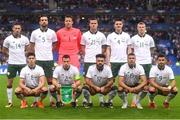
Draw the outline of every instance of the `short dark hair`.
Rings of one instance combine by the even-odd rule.
[[[106,56],[103,54],[97,54],[96,56],[96,60],[98,58],[104,58],[105,60]]]
[[[90,20],[97,20],[98,21],[97,17],[90,17],[88,20],[89,24],[90,22]]]
[[[131,56],[135,56],[135,54],[134,53],[130,53],[129,52],[128,57]]]
[[[123,22],[123,19],[119,18],[115,18],[114,20],[114,24],[116,21],[119,21]]]
[[[16,21],[16,23],[15,21],[12,25],[13,28],[15,25],[20,25],[22,29],[22,24],[21,23]]]
[[[28,58],[30,56],[34,56],[35,58],[35,53],[31,52],[30,52],[28,53],[27,53],[26,57]]]
[[[160,57],[165,57],[165,58],[167,57],[163,54],[159,54],[157,57],[157,59]]]
[[[74,20],[74,19],[72,15],[65,15],[64,18],[65,21],[65,18],[71,18],[73,22]]]
[[[70,58],[70,56],[66,54],[64,55],[63,55],[62,59],[65,58]]]
[[[44,14],[42,14],[39,16],[39,20],[40,22],[41,17],[47,17],[48,19],[48,15]]]

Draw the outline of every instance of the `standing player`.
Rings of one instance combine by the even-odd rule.
[[[71,25],[73,25],[73,17],[71,16],[65,16],[64,22],[65,26],[65,27],[60,29],[60,30],[57,31],[58,45],[59,54],[58,63],[60,64],[64,63],[62,61],[62,57],[66,54],[70,55],[71,60],[71,64],[75,66],[79,69],[80,69],[79,56],[78,58],[79,54],[80,47],[81,35],[81,31],[79,29],[75,28]]]
[[[44,70],[46,79],[47,79],[48,84],[48,88],[52,83],[52,78],[54,62],[53,59],[53,49],[55,49],[57,41],[56,33],[52,30],[53,29],[48,28],[48,17],[46,15],[42,15],[41,17],[40,15],[39,22],[40,28],[37,29],[32,32],[30,40],[31,46],[32,51],[35,51],[36,59],[37,60],[36,63],[41,66]],[[54,102],[52,101],[52,97],[50,94],[50,104],[51,106],[55,106]]]
[[[142,66],[136,63],[135,64],[136,60],[135,54],[132,53],[128,54],[128,63],[125,64],[120,68],[119,73],[119,87],[118,89],[119,97],[122,99],[123,103],[122,109],[126,109],[128,105],[127,94],[129,93],[133,93],[138,94],[139,97],[138,98],[136,102],[136,105],[138,109],[143,109],[143,108],[140,103],[141,100],[145,97],[147,93],[146,90],[147,88],[145,87],[147,83],[147,82],[144,70]]]
[[[98,93],[105,95],[109,94],[109,98],[107,102],[107,106],[111,108],[113,108],[113,105],[112,100],[115,96],[117,91],[117,89],[113,84],[114,82],[111,69],[110,68],[108,65],[105,65],[105,55],[101,54],[97,54],[96,57],[96,64],[90,66],[86,75],[85,81],[85,85],[83,87],[83,94],[86,101],[85,103],[84,101],[84,107],[88,108],[92,106],[92,103],[90,97],[92,95],[94,95]],[[101,101],[100,104],[101,107],[104,107],[106,105],[104,101]]]
[[[152,65],[152,56],[154,52],[154,48],[155,46],[154,41],[152,37],[150,35],[146,34],[146,26],[144,22],[139,22],[137,25],[138,34],[133,36],[131,39],[131,42],[132,50],[136,56],[136,61],[137,63],[142,65],[145,71],[145,73],[148,80],[149,77],[149,72]],[[135,104],[135,101],[134,102]]]
[[[35,64],[36,60],[35,58],[35,54],[33,53],[28,53],[27,56],[28,65],[27,65],[22,69],[20,73],[20,77],[19,86],[16,88],[15,93],[18,98],[21,99],[21,108],[25,108],[28,107],[27,102],[25,99],[26,96],[40,96],[40,100],[37,102],[37,106],[40,108],[44,108],[44,106],[42,102],[45,97],[46,97],[48,90],[45,86],[45,81],[44,70],[39,66]]]
[[[149,86],[150,100],[149,107],[151,108],[155,108],[156,106],[154,101],[154,97],[159,94],[165,96],[167,96],[164,102],[163,101],[164,108],[169,108],[169,104],[170,100],[171,100],[175,97],[178,92],[178,90],[176,86],[176,82],[174,78],[174,75],[172,69],[168,66],[166,65],[167,61],[164,55],[160,54],[157,58],[157,65],[152,67],[150,71],[150,88]]]
[[[72,107],[76,107],[76,99],[80,96],[81,92],[80,83],[80,79],[79,72],[78,68],[70,64],[70,56],[68,55],[64,55],[62,58],[63,64],[59,66],[56,67],[53,74],[53,85],[51,87],[51,92],[53,96],[56,100],[57,101],[56,104],[57,107],[60,107],[61,103],[60,99],[57,96],[57,92],[59,92],[60,88],[65,85],[71,85],[73,89],[74,95],[73,102],[71,103],[72,105]]]
[[[98,54],[102,54],[101,53],[105,54],[106,50],[106,38],[104,34],[102,32],[98,31],[98,22],[97,18],[90,18],[89,21],[89,31],[85,32],[82,36],[81,45],[82,54],[84,55],[84,76],[86,76],[87,71],[90,65],[92,65],[96,63],[96,58],[94,57]],[[103,97],[100,93],[99,96],[100,94],[99,98],[100,102],[103,102]]]
[[[118,72],[120,68],[123,64],[127,62],[127,54],[130,53],[129,49],[127,48],[130,48],[130,35],[127,33],[123,31],[122,32],[123,25],[123,21],[120,19],[115,19],[114,23],[114,27],[115,31],[108,35],[107,38],[107,46],[108,44],[107,51],[107,57],[109,62],[110,62],[113,75],[113,76],[115,79],[118,74]]]
[[[96,55],[99,54],[103,54],[101,53],[105,54],[106,50],[106,38],[104,34],[102,32],[98,31],[98,22],[97,18],[90,18],[89,21],[89,31],[85,32],[82,36],[81,45],[81,49],[84,56],[84,75],[86,75],[87,71],[89,66],[96,63]]]
[[[17,72],[20,73],[21,69],[25,66],[26,63],[25,52],[29,44],[29,42],[28,38],[23,35],[21,35],[22,27],[20,23],[14,23],[12,29],[12,35],[8,36],[4,41],[3,46],[3,52],[6,57],[8,57],[8,70],[7,75],[8,79],[7,84],[7,89],[8,103],[9,104],[4,107],[11,107],[13,106],[12,102],[12,98],[13,88],[12,89],[13,80],[16,76]]]

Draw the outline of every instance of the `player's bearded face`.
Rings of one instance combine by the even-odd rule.
[[[20,25],[16,25],[11,29],[13,30],[13,34],[15,37],[19,37],[21,34],[21,26]]]
[[[97,58],[97,65],[96,65],[98,70],[101,71],[103,70],[104,66],[104,59],[103,58],[99,58],[98,60]]]
[[[40,23],[39,24],[43,27],[47,27],[48,25],[48,18],[46,17],[41,17],[40,19]]]
[[[161,70],[163,70],[165,66],[166,62],[166,59],[163,57],[159,57],[158,60],[158,68]]]
[[[69,70],[70,66],[68,63],[68,65],[66,64],[64,65],[63,66],[64,70]]]
[[[128,56],[128,64],[130,68],[136,67],[135,66],[135,60],[136,60],[134,55],[130,55],[132,56]]]
[[[69,70],[70,66],[69,61],[69,59],[63,59],[63,66],[64,70]]]

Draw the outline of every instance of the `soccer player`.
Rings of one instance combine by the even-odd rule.
[[[82,35],[81,46],[82,53],[84,57],[84,66],[83,73],[85,77],[87,73],[87,71],[90,65],[92,65],[96,63],[96,57],[94,57],[98,54],[106,54],[106,46],[107,48],[106,42],[106,38],[104,34],[102,32],[98,31],[98,22],[97,18],[90,18],[89,21],[89,30]],[[103,95],[99,94],[99,101],[102,102],[103,102]]]
[[[19,85],[15,90],[15,93],[18,98],[21,99],[21,108],[25,108],[28,107],[27,102],[25,98],[27,96],[40,96],[40,100],[37,102],[37,106],[40,108],[44,108],[44,106],[42,102],[45,97],[46,97],[48,90],[45,86],[45,79],[44,72],[43,68],[37,65],[36,64],[35,54],[33,53],[29,53],[27,54],[27,58],[28,64],[21,70],[20,74],[20,78]]]
[[[70,65],[71,64],[75,66],[79,69],[80,69],[79,56],[78,58],[79,54],[80,47],[81,35],[81,31],[78,29],[73,27],[73,17],[68,15],[66,17],[65,15],[64,24],[65,26],[59,30],[57,31],[58,45],[59,54],[58,63],[60,64],[64,63],[62,61],[62,57],[66,54],[70,55],[71,61]]]
[[[115,19],[114,22],[114,27],[115,31],[111,33],[107,36],[107,46],[108,44],[107,51],[107,57],[109,62],[110,62],[113,75],[114,79],[118,74],[118,72],[120,68],[123,64],[127,62],[128,47],[129,49],[130,47],[130,35],[122,30],[123,26],[123,21],[120,19]]]
[[[88,68],[88,72],[87,72],[85,80],[85,84],[82,91],[85,99],[86,100],[83,104],[85,108],[88,108],[92,106],[92,102],[90,98],[91,95],[94,95],[98,93],[105,95],[109,95],[108,101],[106,101],[106,104],[104,100],[100,102],[100,106],[103,107],[107,105],[107,107],[112,108],[113,108],[113,104],[112,101],[115,96],[117,91],[117,87],[113,85],[114,82],[111,69],[108,65],[105,64],[105,55],[101,54],[97,54],[96,57],[96,64],[92,65]]]
[[[178,92],[178,90],[176,86],[176,83],[172,69],[168,66],[166,65],[167,61],[164,55],[163,54],[159,54],[157,58],[157,65],[152,67],[150,71],[150,76],[149,74],[150,82],[149,92],[150,94],[150,100],[149,107],[152,108],[156,108],[156,105],[154,101],[155,96],[159,94],[165,96],[167,96],[164,102],[163,101],[164,108],[169,108],[169,104],[170,100],[171,100],[175,97]]]
[[[144,22],[140,22],[137,24],[137,28],[138,34],[134,35],[131,39],[131,44],[132,50],[136,56],[136,62],[141,65],[142,65],[145,71],[146,76],[147,80],[149,79],[149,75],[150,69],[152,65],[152,56],[154,53],[154,48],[155,46],[154,41],[152,37],[145,32],[147,32],[145,23]],[[133,102],[135,103],[136,97],[135,95],[134,98]]]
[[[79,72],[78,68],[70,64],[71,63],[71,59],[69,55],[64,55],[62,58],[62,63],[63,61],[62,65],[56,67],[53,73],[53,85],[51,87],[51,92],[53,96],[56,100],[57,101],[56,104],[57,107],[60,107],[62,104],[60,100],[57,95],[57,94],[62,86],[67,85],[71,85],[73,89],[74,94],[73,98],[73,102],[71,103],[72,107],[76,107],[76,99],[80,96],[81,92],[81,87]]]
[[[6,57],[8,57],[8,64],[7,79],[8,77],[7,85],[7,89],[8,103],[9,104],[4,107],[8,107],[8,108],[13,106],[12,101],[12,97],[13,89],[12,87],[14,78],[16,77],[17,71],[19,74],[21,70],[26,64],[25,51],[26,51],[29,44],[29,42],[28,38],[21,34],[22,30],[22,27],[20,23],[14,23],[12,27],[12,35],[9,36],[4,40],[3,45],[3,52]]]
[[[138,97],[136,101],[136,105],[138,109],[143,109],[143,108],[140,103],[141,100],[146,96],[147,92],[147,88],[146,86],[147,82],[144,70],[142,66],[136,63],[136,58],[134,53],[130,53],[129,55],[128,53],[128,63],[123,64],[119,71],[119,85],[118,90],[119,96],[122,100],[123,102],[122,109],[126,109],[128,105],[127,94],[129,93],[133,93],[138,94]]]
[[[97,18],[90,18],[89,21],[89,31],[85,32],[82,36],[81,45],[81,49],[84,56],[84,75],[86,75],[87,71],[89,66],[96,63],[96,55],[99,54],[103,54],[101,53],[105,54],[106,50],[106,38],[104,34],[102,32],[98,31],[98,22]]]
[[[53,57],[53,51],[56,47],[57,41],[57,37],[55,31],[51,30],[53,29],[48,28],[48,17],[45,15],[41,15],[39,18],[39,22],[40,28],[37,29],[32,32],[30,40],[30,47],[34,53],[35,50],[36,60],[37,65],[39,65],[44,69],[46,80],[47,78],[48,88],[52,83],[52,77],[54,64]],[[52,100],[52,96],[50,94],[50,106],[55,106],[55,104]],[[35,106],[35,101],[34,103]],[[36,101],[38,100],[34,100]]]
[[[151,66],[152,60],[151,56],[154,52],[154,48],[155,46],[154,41],[152,37],[150,35],[146,34],[146,26],[144,22],[139,22],[137,25],[138,34],[133,36],[131,39],[131,44],[133,51],[136,56],[136,61],[137,63],[142,65],[145,71],[147,77],[149,77],[149,73]]]

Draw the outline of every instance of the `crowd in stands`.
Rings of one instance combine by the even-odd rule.
[[[86,31],[88,28],[87,22],[89,17],[94,14],[88,14],[88,12],[82,10],[81,8],[93,10],[98,13],[98,9],[107,10],[115,10],[129,12],[141,11],[146,12],[151,11],[164,12],[162,11],[174,12],[174,15],[162,14],[164,15],[158,14],[143,14],[139,15],[133,14],[128,14],[124,15],[118,14],[97,14],[97,18],[99,19],[99,30],[103,32],[107,35],[113,31],[113,19],[118,17],[123,19],[125,24],[124,27],[124,31],[128,32],[132,37],[136,32],[136,25],[139,21],[143,21],[147,24],[148,30],[148,34],[152,35],[156,43],[156,48],[157,48],[156,52],[162,52],[166,54],[169,58],[176,57],[173,59],[169,59],[173,61],[172,65],[176,61],[180,62],[180,21],[179,16],[176,12],[180,11],[180,2],[177,0],[125,0],[127,1],[121,0],[114,0],[113,2],[110,0],[54,0],[58,9],[67,10],[71,11],[76,9],[80,9],[81,13],[82,14],[74,15],[74,26],[80,28],[82,32]],[[20,21],[23,25],[23,31],[25,35],[29,37],[32,31],[38,27],[38,14],[15,14],[11,15],[7,14],[0,15],[0,42],[1,48],[4,38],[10,34],[11,30],[12,23],[16,21]],[[19,0],[15,1],[11,0],[2,0],[1,2],[0,8],[10,10],[10,12],[17,12],[29,10],[31,11],[40,9],[44,9],[48,10],[49,8],[48,4],[50,0]],[[63,14],[50,14],[49,19],[49,27],[55,30],[55,31],[62,27],[63,27]],[[1,62],[3,59],[1,49],[0,51]],[[156,57],[154,55],[154,60]]]
[[[102,12],[117,12],[115,11],[130,12],[141,11],[141,12],[145,11],[149,11],[168,12],[175,12],[180,10],[179,5],[180,4],[178,0],[114,0],[113,2],[110,0],[53,0],[54,5],[54,9],[58,11],[64,11],[71,10],[75,11],[75,13],[79,12],[80,13],[85,12],[81,10],[85,10],[87,13]],[[49,4],[51,0],[15,0],[17,1],[11,0],[1,0],[1,4],[0,8],[2,8],[5,10],[14,12],[13,10],[25,12],[33,11],[34,12],[38,10],[47,11],[49,11]]]

